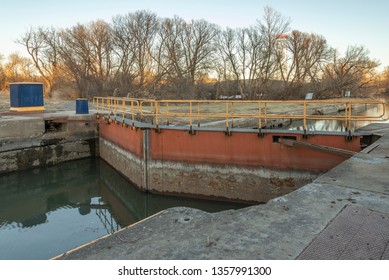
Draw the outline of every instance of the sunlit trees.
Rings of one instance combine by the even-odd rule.
[[[56,30],[52,28],[40,28],[34,29],[32,28],[24,34],[18,41],[21,44],[25,47],[33,62],[37,71],[38,71],[40,76],[43,80],[45,84],[45,88],[50,96],[52,89],[59,74],[59,64],[58,41],[58,35]]]
[[[6,62],[3,68],[3,71],[5,75],[5,82],[8,83],[24,81],[36,81],[37,78],[36,71],[30,59],[23,57],[16,53],[13,53],[8,56],[7,63]]]
[[[310,84],[312,88],[318,89],[317,85],[322,77],[321,72],[322,67],[325,65],[330,55],[330,49],[324,37],[316,34],[310,34],[301,32],[297,30],[293,30],[288,36],[282,39],[281,48],[276,48],[278,70],[283,83],[282,92],[283,97],[286,98],[293,94],[298,95],[304,87],[305,89],[307,84]]]
[[[58,50],[62,65],[70,75],[75,82],[79,91],[81,97],[88,97],[99,94],[104,95],[113,92],[112,88],[109,86],[109,82],[115,68],[114,62],[111,29],[108,23],[100,20],[89,23],[88,25],[77,24],[77,26],[59,31],[59,46]]]
[[[5,86],[6,77],[3,65],[4,57],[1,53],[0,56],[0,90],[2,90],[6,87]]]
[[[216,26],[203,20],[187,22],[177,16],[172,19],[164,19],[162,21],[158,36],[159,40],[159,45],[155,56],[157,64],[164,73],[165,81],[170,84],[170,90],[175,91],[178,95],[181,90],[182,97],[190,98],[194,98],[194,90],[195,82],[213,69],[214,57],[216,51],[215,46],[215,40],[218,30]]]
[[[387,93],[389,93],[389,66],[386,66],[382,74],[382,79],[384,91]]]
[[[289,20],[284,17],[270,7],[266,7],[264,16],[262,20],[258,21],[257,25],[249,28],[237,29],[232,29],[228,28],[219,34],[218,47],[220,58],[219,63],[225,64],[224,77],[232,77],[235,83],[238,93],[244,98],[252,99],[260,97],[267,94],[269,90],[269,82],[276,77],[278,69],[277,68],[277,50],[280,46],[279,36],[287,31],[289,26]]]
[[[115,47],[118,55],[119,69],[120,76],[126,80],[126,77],[136,85],[138,94],[144,92],[153,79],[154,78],[149,76],[154,72],[153,49],[156,40],[155,39],[158,29],[159,22],[156,15],[147,11],[136,11],[138,12],[128,14],[124,16],[116,16],[113,20],[113,30]]]
[[[99,20],[84,24],[78,24],[65,29],[45,28],[32,28],[18,40],[26,49],[37,73],[32,73],[31,65],[20,59],[16,64],[16,57],[10,58],[7,65],[4,58],[0,72],[0,83],[4,84],[13,79],[34,78],[36,74],[44,82],[49,93],[58,86],[75,88],[78,96],[89,97],[96,95],[106,95],[159,98],[215,98],[220,95],[239,95],[245,99],[272,98],[280,99],[301,98],[307,92],[315,92],[318,98],[342,96],[345,90],[363,92],[374,83],[378,62],[370,58],[365,47],[350,46],[343,56],[329,46],[324,36],[290,29],[291,21],[270,7],[265,7],[263,16],[256,24],[246,28],[222,28],[204,20],[185,20],[177,16],[163,19],[148,11],[141,11],[115,16],[111,23]]]
[[[328,90],[331,92],[333,97],[339,97],[343,96],[345,91],[360,91],[370,86],[374,80],[375,71],[379,63],[375,60],[370,59],[368,55],[368,50],[362,46],[349,46],[344,56],[339,56],[336,50],[333,51],[332,56],[332,61],[324,66],[323,82]]]

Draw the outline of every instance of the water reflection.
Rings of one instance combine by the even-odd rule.
[[[372,121],[353,121],[349,123],[339,120],[319,120],[315,121],[307,121],[307,131],[333,131],[346,132],[349,130],[353,131],[358,128],[365,126],[372,123]],[[363,106],[353,110],[353,115],[364,116],[378,116],[383,113],[381,107],[377,107],[369,108]],[[284,128],[291,130],[304,130],[303,123],[302,121],[296,121]],[[388,111],[388,106],[385,111],[386,111],[386,115],[381,122],[386,122]],[[338,116],[339,115],[344,115],[344,112],[339,112]],[[373,121],[374,123],[378,121]]]
[[[147,194],[139,191],[103,161],[96,159],[89,159],[62,164],[57,166],[12,173],[4,176],[0,176],[0,259],[47,259],[112,232],[149,216],[166,208],[177,206],[188,206],[211,212],[240,208],[247,205],[226,203],[184,198],[171,197]]]

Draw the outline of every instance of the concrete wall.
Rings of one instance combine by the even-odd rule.
[[[235,133],[231,136],[227,136],[221,131],[197,131],[195,135],[191,135],[185,130],[163,130],[159,133],[152,130],[135,130],[131,127],[125,127],[113,123],[109,124],[101,122],[99,127],[100,135],[100,156],[127,178],[143,190],[159,193],[204,197],[217,199],[238,200],[257,202],[265,202],[272,198],[288,193],[313,180],[319,173],[327,171],[347,159],[342,155],[336,155],[300,147],[289,147],[278,143],[273,136],[279,137],[292,135],[278,135],[267,134],[261,139],[255,132]],[[356,151],[359,149],[359,138],[346,142],[344,136],[338,135],[323,136],[315,135],[308,138],[306,142]],[[295,134],[296,140],[302,140],[302,135]]]
[[[84,123],[57,123],[54,125],[49,125],[47,120],[45,121],[42,116],[38,117],[24,116],[4,116],[0,118],[0,174],[35,167],[50,165],[72,160],[95,156],[98,151],[98,143],[96,140],[96,124],[91,124],[87,125]],[[81,117],[88,120],[94,119],[93,115],[85,115]],[[73,120],[80,118],[79,116],[66,116],[66,119]]]

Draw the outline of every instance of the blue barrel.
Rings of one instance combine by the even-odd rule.
[[[76,100],[76,114],[89,114],[88,101],[89,100],[85,99],[80,98]]]

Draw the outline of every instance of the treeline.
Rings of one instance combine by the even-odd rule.
[[[87,24],[78,24],[70,28],[60,29],[40,27],[31,29],[19,38],[18,42],[25,47],[30,57],[26,59],[15,54],[8,59],[8,63],[0,65],[0,86],[4,87],[7,81],[26,80],[40,80],[44,83],[48,95],[59,94],[63,97],[87,97],[108,95],[150,98],[205,99],[215,99],[221,96],[241,95],[245,99],[286,99],[301,98],[308,92],[314,92],[318,98],[339,97],[349,90],[354,94],[362,94],[383,89],[382,77],[375,72],[379,62],[369,57],[367,48],[360,46],[350,46],[345,53],[341,55],[329,45],[323,36],[291,29],[289,20],[270,7],[266,7],[264,15],[254,26],[239,29],[223,28],[204,20],[193,20],[188,22],[179,17],[161,18],[149,11],[140,11],[114,17],[110,23],[101,20],[97,20]]]

